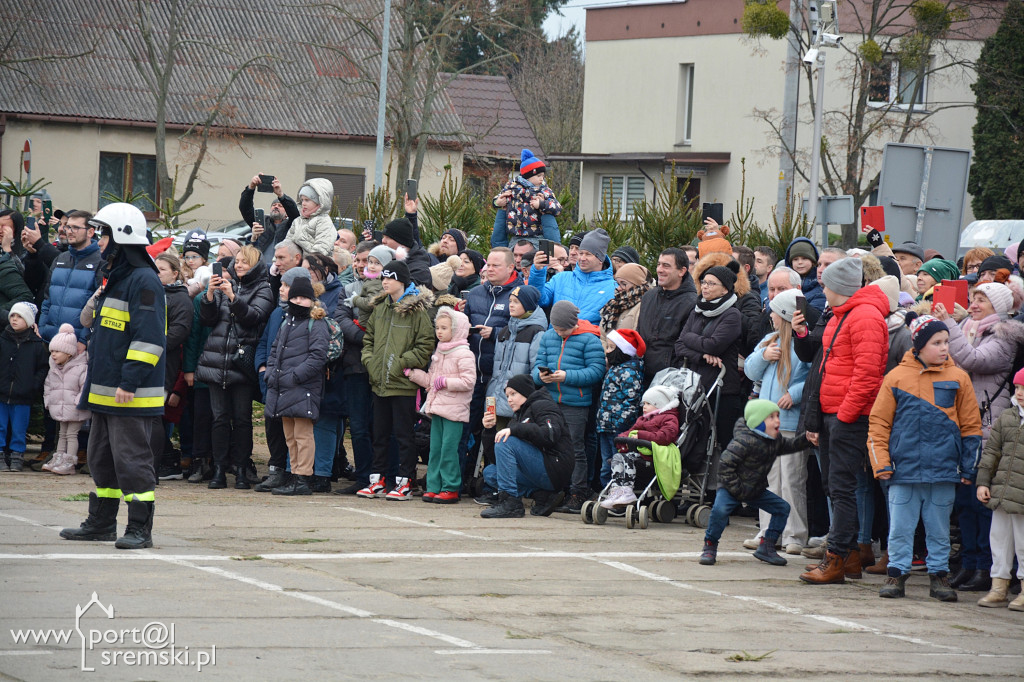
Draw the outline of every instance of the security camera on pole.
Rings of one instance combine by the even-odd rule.
[[[806,218],[812,226],[816,224],[819,199],[819,179],[821,148],[823,106],[825,79],[825,52],[823,48],[838,48],[843,38],[836,33],[827,33],[826,30],[837,31],[835,8],[836,1],[811,2],[809,8],[812,37],[811,47],[803,57],[804,62],[812,65],[812,69],[817,71],[817,87],[815,101],[814,124],[812,143],[812,159],[809,178],[810,192]],[[826,226],[823,220],[819,240],[822,248],[828,247]]]

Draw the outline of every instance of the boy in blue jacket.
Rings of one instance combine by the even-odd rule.
[[[559,405],[569,429],[575,460],[575,464],[571,480],[571,493],[565,507],[559,508],[571,513],[578,513],[583,503],[592,496],[588,483],[588,463],[584,445],[586,427],[594,386],[601,384],[605,371],[605,359],[599,328],[588,321],[579,319],[579,308],[567,301],[558,301],[552,308],[549,316],[552,326],[542,337],[532,375],[536,383],[546,384],[553,400]]]

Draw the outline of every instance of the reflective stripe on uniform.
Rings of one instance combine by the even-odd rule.
[[[125,500],[129,502],[132,501],[155,502],[155,491],[149,491],[147,492],[130,494],[130,493],[125,495]]]
[[[138,341],[134,341],[129,345],[129,349],[126,355],[126,360],[133,360],[140,361],[155,366],[163,352],[163,348],[159,345]]]
[[[116,402],[116,387],[113,387],[91,384],[89,388],[88,402],[97,405],[122,408],[139,408],[160,407],[164,405],[165,398],[163,387],[147,387],[136,389],[132,401],[120,403]]]
[[[109,298],[103,301],[103,305],[100,311],[99,316],[123,322],[129,322],[130,318],[129,307],[127,302],[117,299]]]
[[[95,492],[97,497],[101,498],[120,499],[122,495],[122,491],[120,489],[104,488],[97,488]]]

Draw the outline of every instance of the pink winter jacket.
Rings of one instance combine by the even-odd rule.
[[[88,355],[83,351],[71,358],[62,366],[57,365],[51,356],[49,360],[50,369],[44,383],[44,407],[48,409],[51,417],[58,422],[83,421],[90,418],[91,412],[77,409],[86,378]]]
[[[467,341],[470,324],[466,315],[445,305],[439,309],[435,320],[446,315],[451,318],[453,330],[452,340],[438,345],[432,356],[428,371],[413,368],[408,375],[409,379],[428,390],[427,398],[422,410],[425,414],[436,415],[455,422],[468,422],[471,400],[476,379],[476,361]],[[446,386],[438,391],[434,389],[435,378],[444,376],[446,380]]]

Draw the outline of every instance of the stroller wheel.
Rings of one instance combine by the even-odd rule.
[[[712,508],[706,505],[701,505],[695,509],[693,516],[693,525],[698,528],[707,528],[710,518]]]
[[[661,501],[656,510],[656,519],[663,523],[671,523],[676,516],[676,506],[670,501]]]
[[[604,525],[608,519],[609,513],[608,515],[609,510],[601,506],[595,502],[591,502],[591,513],[594,523],[598,525]]]
[[[595,504],[593,501],[586,501],[582,505],[580,513],[582,519],[585,524],[590,524],[594,523],[594,519],[592,515],[592,510]]]
[[[639,519],[638,517],[639,526],[642,530],[648,528],[650,520],[650,508],[646,506],[642,506],[639,511]]]
[[[633,505],[628,505],[626,508],[626,513],[625,517],[626,521],[626,526],[628,529],[632,529],[635,527],[637,518],[637,508]]]

